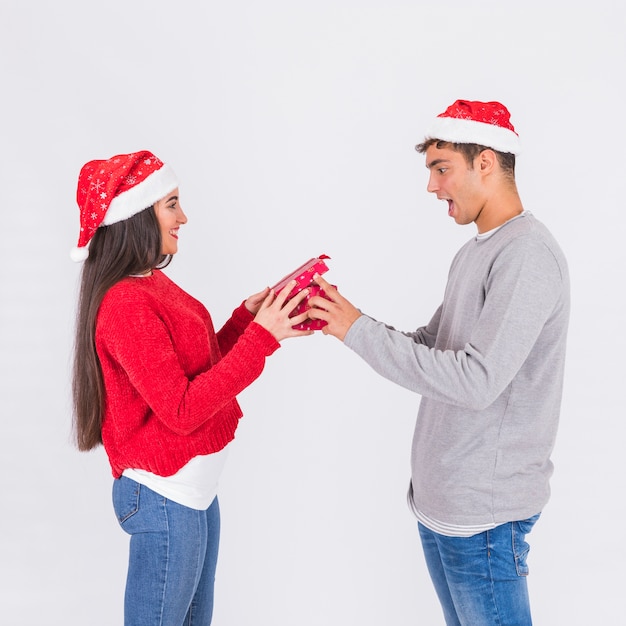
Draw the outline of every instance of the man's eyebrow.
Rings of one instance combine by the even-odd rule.
[[[447,159],[440,158],[434,160],[429,163],[426,164],[426,169],[430,169],[442,163],[447,163],[450,161]]]

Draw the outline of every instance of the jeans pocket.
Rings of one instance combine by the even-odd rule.
[[[518,576],[528,576],[529,570],[527,563],[527,559],[530,547],[526,540],[526,536],[532,529],[534,525],[541,515],[537,514],[525,520],[517,521],[512,523],[512,530],[513,552]]]
[[[122,476],[114,481],[113,490],[113,506],[118,521],[122,527],[125,521],[138,512],[141,486],[140,484],[128,478]]]

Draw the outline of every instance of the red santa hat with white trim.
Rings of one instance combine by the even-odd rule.
[[[498,102],[485,102],[461,100],[457,100],[435,119],[427,131],[425,139],[437,139],[453,143],[470,143],[485,146],[497,151],[517,155],[521,152],[521,145],[518,135],[510,121],[510,114],[506,107]]]
[[[83,261],[89,256],[88,244],[99,227],[106,226],[125,220],[148,208],[178,186],[176,175],[170,167],[148,151],[140,151],[134,153],[117,155],[105,160],[94,160],[85,164],[80,171],[77,189],[77,201],[80,211],[80,232],[77,246],[70,253],[71,259],[77,262]]]

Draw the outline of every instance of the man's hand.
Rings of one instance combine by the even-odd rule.
[[[316,274],[313,279],[323,290],[330,301],[322,296],[314,296],[309,299],[308,303],[313,307],[308,312],[310,319],[320,319],[326,321],[328,324],[321,329],[324,334],[329,334],[334,336],[342,341],[354,321],[362,315],[360,311],[341,295],[338,290],[320,276]]]

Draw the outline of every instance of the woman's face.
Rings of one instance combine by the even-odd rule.
[[[179,190],[176,188],[160,200],[154,204],[154,210],[160,227],[162,242],[162,254],[167,255],[172,255],[176,253],[178,249],[178,233],[180,225],[187,223],[187,217],[183,212],[179,202]]]

